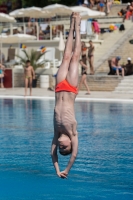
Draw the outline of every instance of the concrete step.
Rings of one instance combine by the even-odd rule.
[[[97,88],[95,87],[100,88],[104,88],[108,89],[112,88],[115,89],[117,87],[118,83],[113,85],[114,84],[109,84],[111,85],[107,84],[105,87],[102,83],[101,85],[95,84],[90,84],[88,83],[89,88],[90,87],[92,87]],[[133,88],[132,87],[132,89],[133,89]],[[117,89],[117,91],[118,91],[118,90]]]
[[[88,75],[87,78],[87,83],[91,91],[114,91],[114,90],[118,85],[121,81],[121,77],[114,76],[100,75]],[[84,85],[83,84],[81,90],[86,91],[86,89]],[[79,80],[81,77],[80,75]]]
[[[122,86],[118,85],[115,89],[115,91],[118,90],[116,91],[120,90],[124,90],[128,91],[129,90],[133,90],[133,86]]]
[[[128,75],[130,76],[125,76],[124,79],[125,80],[133,79],[133,75]]]
[[[128,77],[123,77],[125,78],[121,80],[121,81],[115,89],[114,92],[120,93],[118,92],[123,93],[133,93],[133,76],[126,76]]]
[[[124,84],[129,83],[133,83],[133,79],[130,78],[128,79],[127,80],[125,76],[122,81],[122,83],[126,83]]]
[[[126,75],[123,80],[123,82],[126,82],[124,83],[129,82],[133,82],[133,77],[131,78],[126,79]],[[127,75],[127,77],[128,77],[128,76]]]
[[[133,83],[129,83],[125,84],[123,82],[119,84],[119,87],[127,87],[131,86],[133,89]]]
[[[114,88],[101,88],[97,87],[99,88],[94,87],[96,88],[89,87],[90,91],[106,91],[104,92],[108,91],[113,92]],[[86,88],[84,87],[85,88],[81,88],[81,91],[86,91]]]
[[[112,93],[118,93],[129,94],[133,94],[133,91],[115,91]]]

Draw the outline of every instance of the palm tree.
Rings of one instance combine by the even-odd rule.
[[[46,51],[42,53],[36,51],[32,49],[29,55],[28,53],[27,53],[25,49],[21,51],[23,51],[24,52],[24,56],[16,55],[16,57],[18,57],[20,59],[17,63],[16,61],[16,65],[22,65],[23,67],[27,65],[26,64],[27,60],[30,60],[31,66],[33,67],[34,71],[38,68],[44,66],[44,62],[45,64],[46,60],[44,60],[44,55],[46,52]],[[38,79],[43,72],[45,69],[44,67],[44,70],[42,70],[40,74],[36,74],[36,80]]]
[[[20,60],[15,64],[19,64],[23,66],[24,68],[26,65],[27,60],[30,60],[31,65],[34,69],[34,71],[38,68],[44,66],[44,64],[46,61],[43,56],[45,56],[43,55],[47,52],[46,51],[42,53],[40,52],[38,52],[32,49],[29,55],[26,51],[27,50],[21,50],[24,52],[24,56],[16,55],[16,58],[17,56]],[[41,73],[37,74],[36,75],[36,79],[33,80],[33,87],[36,87],[37,81],[40,76],[44,71],[46,69],[44,68],[45,69],[41,71]]]
[[[27,53],[26,50],[21,50],[23,51],[25,55],[24,56],[16,55],[16,58],[17,56],[20,60],[15,64],[22,64],[20,65],[24,66],[26,65],[26,61],[29,60],[30,60],[31,66],[33,66],[34,70],[36,70],[38,68],[43,66],[46,61],[45,59],[44,61],[44,57],[43,59],[45,52],[46,54],[46,51],[43,53],[38,52],[32,49],[30,54]]]

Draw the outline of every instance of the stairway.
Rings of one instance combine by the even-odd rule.
[[[95,52],[95,60],[94,64],[95,68],[95,72],[99,74],[107,74],[109,71],[108,63],[108,59],[114,56],[119,55],[122,57],[121,53],[123,50],[122,45],[123,45],[125,41],[129,43],[129,39],[133,34],[133,23],[129,20],[130,21],[125,21],[125,26],[126,30],[122,32],[117,31],[110,33],[109,32],[109,37],[105,38],[105,39],[102,45],[97,48]],[[119,50],[118,53],[117,55],[116,52],[118,49],[122,51],[120,52]],[[129,57],[129,56],[130,55],[126,56]],[[128,51],[127,53],[129,53]]]
[[[114,91],[114,90],[121,81],[122,78],[117,76],[110,76],[104,75],[106,76],[102,75],[88,75],[87,78],[87,83],[91,91]],[[81,90],[85,91],[86,89],[84,85],[83,84],[81,89],[80,87]],[[81,77],[80,75],[79,79],[79,81]]]
[[[127,94],[128,93],[132,93],[133,95],[133,75],[131,76],[124,77],[124,79],[122,79],[120,83],[118,85],[113,92],[116,93],[123,93]]]

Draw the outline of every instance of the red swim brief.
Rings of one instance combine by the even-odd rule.
[[[59,92],[64,91],[71,92],[77,94],[78,94],[78,90],[77,87],[75,87],[69,84],[67,80],[63,80],[63,81],[56,85],[55,92]]]

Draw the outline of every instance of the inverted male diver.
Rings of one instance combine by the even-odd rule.
[[[77,123],[75,117],[74,108],[74,104],[76,96],[78,93],[78,75],[79,77],[78,70],[79,61],[81,50],[80,29],[80,25],[81,19],[79,14],[77,13],[72,13],[70,23],[70,28],[69,35],[67,40],[64,54],[62,63],[58,71],[56,79],[56,83],[55,94],[56,102],[54,112],[54,135],[52,143],[51,153],[52,159],[57,175],[61,178],[67,178],[67,176],[76,158],[78,150],[78,142]],[[71,156],[67,166],[64,171],[60,172],[60,167],[59,169],[58,161],[57,148],[59,145],[59,150],[60,154],[65,155],[63,156],[71,154]],[[75,30],[76,35],[75,40],[74,51],[73,48],[73,34]]]

